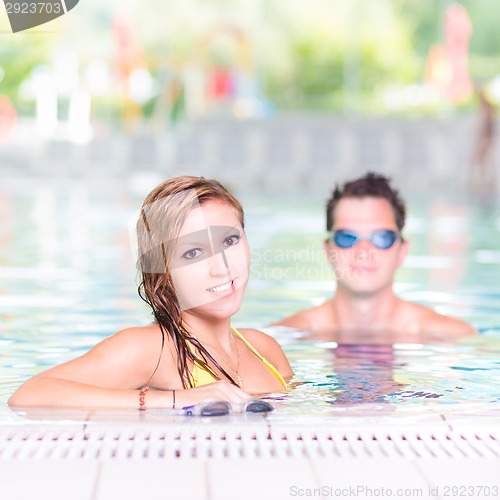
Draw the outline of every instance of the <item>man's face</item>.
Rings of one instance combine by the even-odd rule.
[[[337,280],[337,287],[355,294],[364,295],[373,295],[392,286],[395,272],[402,263],[408,251],[408,243],[398,238],[388,249],[380,249],[375,246],[367,239],[359,239],[352,248],[341,248],[330,238],[325,244],[325,250],[328,258],[334,269]],[[337,230],[345,230],[365,236],[380,230],[391,230],[399,234],[391,205],[386,199],[377,197],[365,197],[361,198],[345,198],[340,200],[335,209],[334,216],[334,224],[331,235]]]

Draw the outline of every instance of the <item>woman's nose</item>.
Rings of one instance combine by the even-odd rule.
[[[229,267],[224,251],[219,251],[209,258],[210,268],[210,273],[215,276],[220,275],[227,275],[229,271]]]

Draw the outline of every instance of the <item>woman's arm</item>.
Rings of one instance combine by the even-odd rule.
[[[98,344],[87,353],[80,357],[45,371],[33,377],[20,386],[10,398],[7,404],[17,407],[37,406],[46,407],[96,407],[139,408],[140,389],[149,382],[159,358],[161,347],[161,334],[156,326],[140,328],[132,328],[119,332]],[[226,382],[222,381],[191,389],[183,389],[170,351],[165,343],[160,367],[163,372],[162,377],[167,383],[168,390],[151,389],[144,395],[145,408],[173,408],[174,394],[170,388],[175,389],[175,398],[176,408],[198,403],[207,399],[221,399],[238,404],[249,399],[249,395],[240,389]]]
[[[83,356],[49,369],[31,378],[18,388],[8,401],[9,405],[16,406],[90,407],[95,406],[120,407],[131,407],[138,406],[138,388],[146,384],[156,365],[161,350],[161,338],[160,333],[146,326],[145,328],[132,328],[119,332],[99,343]],[[149,400],[159,406],[168,406],[172,395],[159,392]]]

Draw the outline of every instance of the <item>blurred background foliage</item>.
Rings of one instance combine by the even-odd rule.
[[[451,106],[442,100],[400,99],[406,89],[423,84],[428,55],[432,46],[443,41],[443,15],[451,2],[447,0],[226,0],[164,0],[160,3],[156,0],[81,0],[78,6],[66,16],[29,32],[11,35],[6,16],[0,16],[0,28],[3,32],[0,47],[0,94],[11,98],[20,114],[31,112],[34,105],[26,84],[35,68],[52,66],[54,57],[61,49],[73,51],[78,60],[78,71],[83,78],[91,61],[105,61],[113,78],[129,64],[146,68],[153,89],[143,98],[136,100],[138,112],[147,117],[154,117],[161,106],[167,107],[172,118],[181,113],[184,83],[177,78],[193,68],[205,73],[226,69],[244,75],[251,75],[255,93],[272,109],[283,111],[308,110],[365,114],[416,113],[435,113]],[[473,29],[470,41],[469,68],[472,81],[490,81],[500,75],[500,40],[495,12],[498,8],[498,0],[462,0],[461,4],[467,9]],[[93,113],[109,119],[121,116],[130,97],[115,78],[111,87],[93,97]],[[119,25],[125,26],[128,47],[121,56]],[[466,109],[475,100],[472,96],[459,107]],[[169,97],[162,97],[168,84]]]

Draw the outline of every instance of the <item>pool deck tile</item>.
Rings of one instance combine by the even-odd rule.
[[[478,431],[483,432],[487,430],[500,435],[500,412],[490,412],[483,414],[474,415],[457,413],[444,415],[444,418],[449,428],[455,432],[468,431]]]
[[[129,500],[202,500],[208,499],[207,492],[208,485],[207,466],[206,462],[189,460],[174,462],[170,462],[150,460],[145,461],[124,459],[104,462],[100,464],[99,475],[95,495],[92,500],[110,500],[114,499]]]
[[[99,466],[98,462],[89,462],[60,460],[56,461],[30,460],[19,460],[14,462],[2,461],[0,469],[0,498],[6,500],[88,500],[92,499]]]
[[[436,497],[444,499],[449,498],[472,498],[476,499],[480,498],[491,499],[500,497],[500,459],[475,459],[475,460],[455,458],[452,461],[448,460],[418,461],[416,466],[432,488],[437,493]],[[496,495],[493,491],[496,486]]]
[[[443,432],[450,428],[444,419],[437,415],[431,418],[423,419],[418,419],[410,418],[406,419],[398,418],[393,419],[387,418],[376,419],[372,417],[344,417],[328,419],[318,419],[315,421],[270,421],[271,432],[275,433],[293,431],[297,429],[310,432],[312,431],[331,432],[364,432],[371,431],[379,433],[387,432],[388,433],[400,432],[402,433],[406,430],[418,430],[422,431]]]
[[[367,498],[372,497],[390,497],[386,490],[391,489],[395,497],[395,490],[414,489],[426,493],[428,489],[428,484],[424,476],[411,460],[401,460],[401,458],[355,459],[338,458],[329,460],[315,458],[312,462],[316,476],[321,486],[327,489],[327,491],[336,493],[329,496],[333,498],[344,497],[348,498],[355,497]],[[385,490],[387,494],[380,494]],[[425,494],[420,497],[425,499]],[[420,498],[418,494],[413,495]],[[403,495],[397,497],[402,499]]]
[[[313,471],[312,463],[306,459],[270,459],[263,458],[256,460],[234,460],[230,462],[222,460],[213,460],[209,462],[210,498],[218,500],[253,500],[260,498],[279,500],[290,500],[290,487],[293,483],[293,478],[300,478],[301,482],[319,487]]]

